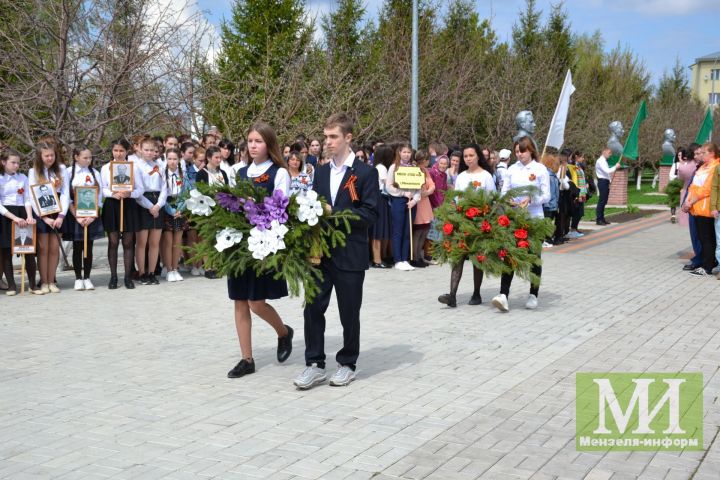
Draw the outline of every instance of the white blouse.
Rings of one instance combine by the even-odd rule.
[[[167,193],[169,197],[177,197],[182,193],[184,180],[185,182],[184,175],[182,170],[179,166],[175,172],[167,170],[167,176],[166,180],[167,189]],[[180,185],[177,184],[180,182]]]
[[[280,190],[287,196],[289,196],[290,186],[290,176],[288,171],[284,168],[279,168],[275,176],[274,187],[275,190]],[[255,178],[264,174],[270,167],[273,163],[273,161],[269,159],[259,165],[254,162],[250,163],[247,172],[248,178]]]
[[[0,203],[4,206],[31,206],[32,202],[30,197],[29,182],[27,176],[19,172],[12,175],[6,174],[0,176]]]
[[[532,217],[543,218],[544,216],[542,205],[550,200],[551,196],[548,169],[543,165],[533,160],[524,166],[519,160],[509,167],[505,176],[502,191],[503,196],[509,189],[533,185],[539,189],[539,193],[533,194],[527,207],[528,211]],[[517,201],[522,201],[523,197],[514,199]]]
[[[475,190],[481,189],[487,192],[496,192],[496,187],[492,176],[487,170],[482,170],[471,173],[467,170],[459,174],[455,180],[454,189],[458,191],[462,191],[466,189],[470,186],[473,186]]]
[[[112,197],[113,193],[111,189],[110,174],[110,161],[101,167],[101,179],[103,195],[104,198],[108,198]],[[138,199],[144,192],[141,182],[138,180],[140,175],[139,163],[133,163],[133,189],[131,192],[130,198]]]
[[[68,185],[69,181],[68,171],[65,165],[60,164],[60,175],[56,177],[55,173],[44,167],[43,170],[43,175],[42,179],[37,176],[34,167],[29,170],[28,180],[30,186],[42,183],[52,182],[54,185],[60,201],[61,215],[66,216],[70,202]],[[33,210],[37,216],[40,216],[34,201],[32,205]]]
[[[138,182],[142,187],[144,193],[149,192],[159,192],[159,197],[156,205],[162,208],[165,204],[167,199],[167,189],[164,175],[164,171],[156,161],[147,162],[146,160],[141,162],[136,162],[138,177]],[[139,196],[136,201],[144,208],[149,209],[154,206],[151,201],[144,196]]]
[[[70,188],[86,186],[98,186],[98,195],[97,199],[98,205],[101,205],[103,197],[102,188],[102,184],[96,182],[101,182],[101,177],[99,172],[95,169],[91,167],[81,167],[77,165],[69,168],[68,181],[70,184]],[[71,203],[75,203],[72,200]]]

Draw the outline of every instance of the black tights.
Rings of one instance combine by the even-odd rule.
[[[453,266],[451,273],[450,295],[454,297],[456,295],[462,275],[465,259],[463,258],[457,265]],[[473,292],[473,296],[480,296],[480,289],[483,279],[483,271],[477,268],[473,264],[473,279],[474,285]]]
[[[511,284],[514,276],[514,272],[509,273],[501,275],[501,284],[500,293],[505,295],[509,297],[509,293]],[[542,265],[534,265],[531,270],[538,278],[541,277],[542,271]],[[539,282],[536,286],[531,283],[530,294],[534,295],[537,297],[539,293]]]
[[[84,279],[88,279],[92,268],[93,254],[93,240],[88,240],[87,244],[88,256],[83,259],[84,249],[84,241],[73,241],[73,264],[76,280]]]
[[[7,280],[9,290],[14,290],[17,288],[14,280],[14,274],[13,270],[11,248],[2,248],[2,255],[3,263],[2,268]],[[36,290],[36,269],[37,271],[35,255],[25,254],[25,266],[29,282],[30,290]]]
[[[122,237],[124,268],[125,278],[132,278],[132,269],[134,265],[134,251],[135,235],[131,232],[123,232]],[[108,232],[108,259],[112,277],[117,277],[118,250],[120,241],[120,232]]]

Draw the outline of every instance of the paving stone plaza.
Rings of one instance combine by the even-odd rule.
[[[720,282],[713,277],[696,278],[680,270],[689,244],[687,229],[660,219],[611,226],[606,242],[592,242],[592,234],[566,248],[547,250],[538,310],[524,310],[528,284],[516,279],[510,297],[510,312],[502,315],[489,304],[499,289],[499,279],[487,278],[482,289],[483,305],[467,306],[472,288],[472,270],[467,266],[459,292],[457,310],[440,305],[435,298],[449,288],[449,266],[436,266],[412,272],[370,270],[366,275],[358,379],[346,388],[321,385],[309,391],[296,391],[291,380],[304,368],[301,301],[295,298],[272,302],[285,321],[296,329],[293,356],[283,365],[276,363],[274,333],[262,320],[254,324],[256,374],[232,381],[225,374],[240,358],[225,281],[186,277],[185,282],[107,291],[107,268],[94,272],[95,292],[73,292],[70,274],[59,275],[62,294],[0,298],[0,478],[15,479],[367,479],[669,479],[720,480]],[[704,373],[704,450],[679,452],[578,452],[575,445],[575,373],[592,371]],[[326,339],[329,374],[342,334],[335,304],[330,306]]]

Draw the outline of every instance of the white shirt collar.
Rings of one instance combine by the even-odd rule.
[[[332,170],[338,170],[343,169],[343,167],[353,168],[352,167],[355,160],[355,155],[353,151],[351,150],[349,154],[341,166],[336,166],[336,165],[334,157],[331,162],[330,161]]]

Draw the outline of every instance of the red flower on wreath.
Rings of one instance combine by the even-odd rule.
[[[17,189],[17,194],[22,195],[24,194],[24,189],[25,188],[21,187]]]
[[[490,212],[490,208],[487,204],[482,207],[481,212],[482,215],[486,215]]]
[[[481,225],[481,228],[482,232],[487,233],[491,232],[492,228],[491,224],[486,220],[484,220]]]
[[[457,207],[456,205],[456,211],[458,212],[462,212],[462,207],[458,205]]]
[[[504,260],[507,256],[507,250],[503,249],[500,249],[498,253],[499,258],[502,260]]]
[[[531,173],[529,176],[529,180],[531,181],[535,181],[536,179],[536,175]]]
[[[472,219],[479,215],[480,214],[480,210],[474,207],[471,207],[466,210],[465,214],[468,218]]]
[[[269,180],[269,178],[270,178],[268,174],[262,174],[254,179],[254,183],[263,183]]]
[[[476,257],[476,259],[480,262],[484,262],[487,258],[486,256],[482,254],[478,254]]]
[[[465,236],[469,236],[470,234],[470,232],[466,231],[464,232],[463,232]]]
[[[443,232],[445,235],[449,235],[453,233],[454,228],[453,224],[449,223],[445,223],[443,226]]]
[[[528,238],[528,234],[527,230],[523,229],[516,229],[514,232],[515,239],[524,240]]]
[[[463,250],[467,248],[467,247],[466,243],[462,240],[460,240],[458,244],[458,248],[463,249]]]
[[[508,227],[510,224],[510,219],[506,215],[502,215],[498,217],[498,224],[503,227]]]
[[[446,251],[450,252],[452,249],[452,245],[450,241],[447,240],[443,242],[443,247]]]
[[[530,245],[528,241],[524,240],[521,240],[517,242],[517,245],[519,248],[528,249]]]

